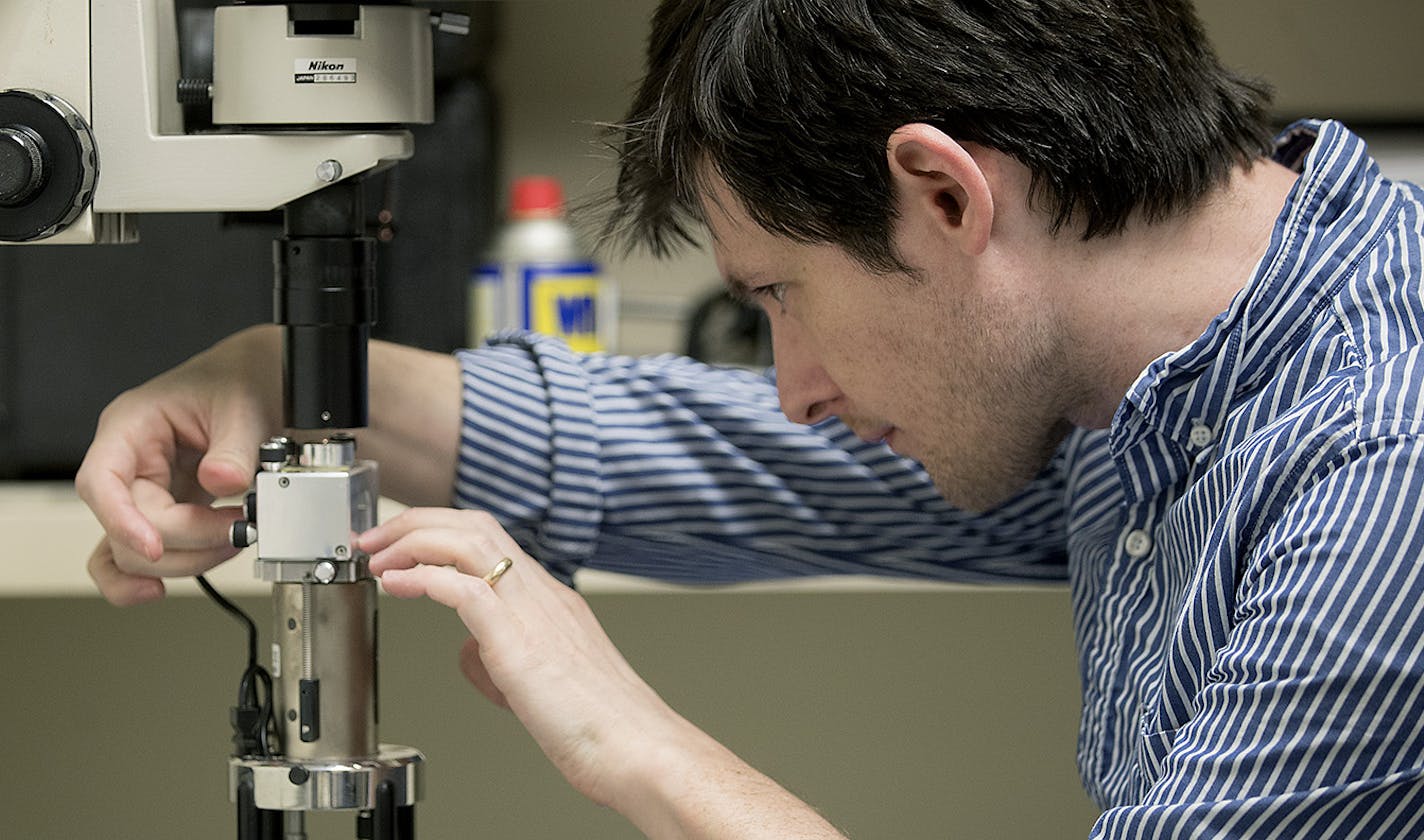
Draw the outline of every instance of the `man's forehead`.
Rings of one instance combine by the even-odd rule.
[[[701,183],[698,195],[713,257],[723,278],[734,293],[754,279],[756,272],[755,264],[758,240],[771,235],[756,225],[740,200],[722,178],[714,173],[708,173]]]
[[[697,193],[702,212],[703,221],[714,244],[724,242],[727,238],[748,228],[756,227],[743,203],[724,180],[714,172],[709,172],[700,181]]]
[[[737,298],[746,297],[753,286],[756,273],[752,268],[750,256],[745,251],[735,252],[713,232],[709,239],[709,245],[720,276],[728,293]],[[709,231],[713,230],[709,224]]]
[[[783,282],[791,275],[797,274],[800,262],[808,257],[807,243],[770,231],[755,221],[743,202],[726,182],[714,172],[707,172],[699,187],[698,196],[711,250],[719,271],[730,293],[744,298],[748,290],[775,282]]]

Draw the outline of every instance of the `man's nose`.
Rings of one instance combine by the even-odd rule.
[[[838,387],[810,351],[801,336],[795,334],[795,327],[773,329],[773,351],[779,400],[783,413],[793,422],[810,425],[820,422],[834,415],[842,396]]]

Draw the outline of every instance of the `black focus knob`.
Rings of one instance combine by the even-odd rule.
[[[232,523],[230,531],[230,542],[233,547],[240,549],[244,549],[256,544],[257,540],[257,530],[251,522],[239,520]]]
[[[42,139],[32,131],[22,126],[0,126],[0,206],[12,207],[20,205],[37,192],[45,180],[46,170]]]
[[[0,242],[29,242],[48,238],[65,230],[91,208],[97,183],[99,162],[92,133],[84,117],[66,101],[43,91],[12,89],[0,91]]]
[[[177,88],[177,101],[183,105],[205,105],[212,101],[212,80],[205,78],[190,78],[186,77],[178,79]]]
[[[295,449],[295,445],[289,438],[278,436],[261,443],[259,450],[259,468],[263,470],[275,470],[286,464]]]

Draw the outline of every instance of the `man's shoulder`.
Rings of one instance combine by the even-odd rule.
[[[1305,353],[1233,408],[1218,449],[1209,460],[1245,483],[1274,487],[1277,492],[1343,467],[1372,452],[1379,453],[1424,437],[1424,343],[1412,342],[1396,347],[1389,353],[1361,349],[1356,341],[1339,342],[1343,334],[1333,329],[1320,331],[1317,352]]]
[[[1380,465],[1392,462],[1394,453],[1406,450],[1417,452],[1424,440],[1424,346],[1415,345],[1367,364],[1347,367],[1324,375],[1291,407],[1249,431],[1224,461],[1235,461],[1234,470],[1265,494],[1279,499],[1296,496],[1341,470],[1357,470],[1369,463]]]
[[[1424,388],[1424,278],[1424,188],[1401,182],[1391,182],[1394,193],[1386,218],[1368,246],[1359,248],[1351,257],[1353,268],[1333,294],[1333,322],[1315,331],[1314,339],[1319,343],[1341,339],[1344,368],[1334,373],[1345,386],[1341,396],[1350,402],[1362,437],[1424,432],[1424,405],[1421,400]]]
[[[1424,435],[1424,345],[1414,344],[1396,353],[1379,358],[1361,368],[1352,380],[1352,400],[1361,439]]]

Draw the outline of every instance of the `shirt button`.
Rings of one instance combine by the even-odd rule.
[[[1142,558],[1149,554],[1152,548],[1152,540],[1150,536],[1145,530],[1137,529],[1127,533],[1124,544],[1124,549],[1128,555],[1134,558]]]
[[[1189,435],[1189,441],[1192,446],[1198,448],[1203,448],[1210,445],[1214,440],[1214,432],[1209,426],[1198,423],[1191,428]]]

